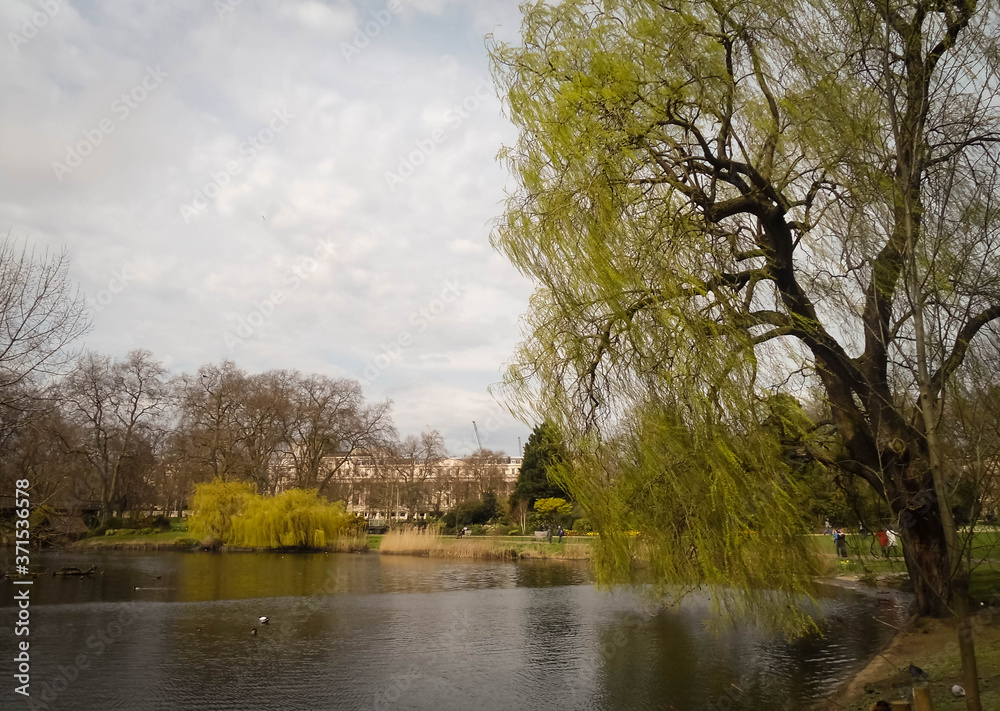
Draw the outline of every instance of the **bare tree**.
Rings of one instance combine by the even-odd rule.
[[[288,437],[289,412],[293,409],[293,391],[296,385],[294,376],[285,371],[269,371],[262,374],[248,376],[245,380],[242,395],[234,412],[234,418],[240,443],[246,459],[246,478],[253,481],[259,491],[274,494],[280,481],[279,460]]]
[[[65,251],[54,255],[19,249],[8,239],[0,243],[0,448],[4,437],[9,436],[20,411],[35,410],[49,402],[37,387],[43,380],[63,374],[76,355],[70,348],[71,343],[88,330],[90,325],[85,313],[85,301],[70,280],[68,274],[69,261]]]
[[[221,363],[202,366],[195,375],[181,375],[173,384],[178,411],[180,442],[174,444],[175,452],[191,471],[192,480],[196,481],[217,478],[242,477],[248,467],[241,446],[237,412],[245,395],[247,375],[231,361],[226,360]]]
[[[440,470],[439,464],[445,456],[444,439],[438,430],[429,429],[419,436],[409,435],[391,447],[391,465],[397,482],[399,503],[406,507],[409,516],[412,520],[419,512],[429,509],[435,495],[440,495],[440,486],[437,481]],[[438,491],[433,492],[429,489],[436,485]]]
[[[391,401],[369,404],[364,401],[360,386],[355,380],[327,381],[316,390],[321,393],[327,393],[329,397],[321,397],[314,402],[315,414],[307,436],[292,440],[292,450],[301,445],[306,445],[309,458],[304,480],[306,486],[315,485],[321,493],[353,455],[360,451],[380,449],[395,436],[395,432],[391,417]]]
[[[506,456],[504,452],[485,449],[480,449],[465,459],[465,467],[474,487],[474,494],[479,497],[488,492],[492,492],[500,496],[510,495],[512,487],[504,480],[504,470],[500,462]]]
[[[126,508],[128,501],[124,480],[130,474],[134,477],[140,474],[136,466],[141,457],[149,467],[149,441],[155,437],[152,432],[167,401],[167,391],[163,380],[164,368],[147,350],[134,350],[119,362],[92,352],[85,353],[64,381],[61,394],[67,417],[79,427],[80,440],[66,442],[69,449],[84,458],[99,481],[102,514],[107,517]]]

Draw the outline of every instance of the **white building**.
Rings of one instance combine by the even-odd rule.
[[[339,467],[332,475],[323,492],[329,500],[343,500],[348,511],[371,519],[388,520],[403,520],[446,512],[460,502],[479,498],[484,492],[493,491],[501,502],[513,492],[523,459],[519,457],[486,457],[446,458],[427,461],[415,458],[401,458],[383,454],[363,453],[346,456],[333,456],[323,460],[328,474],[331,468]]]

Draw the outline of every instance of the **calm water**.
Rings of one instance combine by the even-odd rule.
[[[826,636],[790,642],[749,629],[707,631],[708,611],[702,601],[650,615],[636,596],[595,590],[585,565],[548,562],[488,563],[370,555],[116,553],[35,555],[33,561],[50,568],[97,565],[98,574],[85,578],[39,577],[33,586],[31,612],[32,699],[54,709],[283,709],[553,709],[798,710],[827,694],[885,641],[894,626],[904,616],[903,603],[831,589],[821,603],[828,617]],[[14,641],[13,585],[0,582],[0,609],[6,641]],[[4,642],[2,708],[28,708],[11,691],[10,643]],[[266,627],[256,621],[261,614],[271,618]]]

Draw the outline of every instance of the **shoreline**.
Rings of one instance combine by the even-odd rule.
[[[817,707],[817,711],[867,711],[874,702],[880,700],[890,701],[902,699],[913,683],[908,670],[911,663],[928,672],[926,685],[930,688],[935,709],[964,708],[964,704],[950,693],[952,684],[962,685],[961,665],[957,644],[956,624],[954,620],[913,617],[904,624],[885,647],[874,655],[865,666],[845,681],[837,691]],[[974,626],[983,709],[1000,709],[1000,612],[987,608],[987,614],[978,616],[979,620]]]
[[[441,536],[435,540],[419,541],[416,545],[399,548],[382,549],[383,536],[371,534],[361,538],[344,538],[326,547],[313,550],[299,550],[290,552],[343,553],[386,555],[407,555],[421,557],[507,560],[530,559],[569,560],[585,561],[591,558],[591,546],[589,541],[566,537],[562,543],[550,543],[530,537],[481,536],[457,539]],[[57,547],[65,550],[83,552],[108,550],[196,552],[208,551],[232,553],[288,553],[288,549],[250,548],[222,545],[207,545],[187,536],[182,532],[159,534],[160,540],[106,537],[88,537]]]

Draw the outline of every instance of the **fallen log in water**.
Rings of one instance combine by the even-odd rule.
[[[59,575],[70,576],[92,575],[96,570],[96,566],[90,566],[92,567],[85,571],[75,567],[64,567],[59,571],[55,571],[51,574],[55,576]]]

